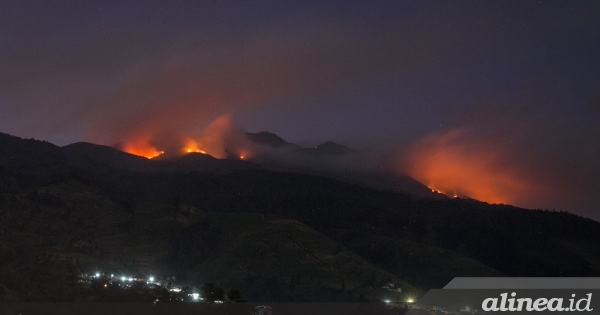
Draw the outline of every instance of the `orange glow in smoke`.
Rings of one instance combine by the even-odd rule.
[[[186,144],[182,151],[185,153],[199,153],[206,154],[208,153],[200,148],[201,147],[196,141],[192,139],[188,139],[188,141],[186,141]]]
[[[434,192],[442,193],[450,197],[464,196],[491,203],[512,203],[520,198],[517,197],[529,193],[531,185],[520,177],[518,171],[507,162],[502,150],[495,143],[491,144],[476,137],[470,137],[459,130],[446,133],[426,136],[411,147],[402,162],[402,167],[407,174],[427,185]]]
[[[247,160],[252,157],[252,153],[247,146],[243,146],[245,147],[238,148],[238,156],[240,160]]]
[[[165,153],[164,152],[156,149],[156,148],[141,141],[135,141],[137,142],[126,143],[123,147],[123,151],[132,154],[150,159],[157,157]]]

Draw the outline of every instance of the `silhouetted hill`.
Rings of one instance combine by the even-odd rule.
[[[217,159],[209,155],[200,153],[188,153],[187,155],[171,158],[164,161],[168,162],[166,171],[171,172],[188,172],[193,171],[218,174],[224,174],[235,170],[254,169],[259,169],[263,168],[259,165],[248,161],[231,159]]]
[[[162,168],[164,163],[149,160],[146,158],[127,153],[113,147],[93,144],[84,142],[79,142],[73,144],[62,147],[62,148],[67,154],[73,158],[79,157],[87,159],[87,160],[106,164],[120,169],[141,172],[151,172],[158,171]]]
[[[305,148],[304,150],[310,154],[323,155],[332,155],[336,156],[349,154],[354,152],[353,150],[345,146],[336,143],[331,141],[328,141],[322,144],[321,144],[314,148]]]
[[[266,131],[255,133],[251,133],[247,132],[246,135],[251,141],[259,145],[263,145],[274,148],[279,148],[287,146],[293,147],[299,149],[300,147],[294,144],[287,142],[277,135]]]
[[[379,190],[320,176],[255,169],[237,169],[224,173],[195,172],[194,163],[212,163],[211,157],[196,155],[182,157],[179,165],[193,165],[188,169],[159,172],[139,172],[116,166],[144,161],[108,149],[79,144],[64,149],[42,141],[28,140],[0,134],[0,300],[95,300],[87,291],[77,289],[77,274],[101,268],[122,272],[143,271],[185,279],[195,285],[204,280],[221,278],[230,288],[241,287],[251,300],[274,299],[319,300],[373,300],[382,297],[380,289],[387,281],[397,282],[409,291],[420,292],[441,285],[455,276],[600,276],[600,223],[565,212],[522,209],[506,205],[491,205],[473,200],[417,198],[409,194]],[[97,149],[100,156],[109,155],[107,164],[93,157]]]
[[[387,172],[363,168],[355,169],[345,164],[361,165],[360,160],[366,158],[358,154],[359,152],[334,142],[329,141],[312,148],[303,148],[298,145],[290,143],[275,134],[267,132],[258,133],[246,133],[247,137],[256,144],[266,146],[276,151],[258,152],[252,156],[252,160],[268,169],[285,172],[293,172],[328,177],[368,186],[375,188],[410,193],[417,196],[435,198],[447,198],[447,196],[437,193],[432,193],[431,189],[407,175],[400,176]]]
[[[177,173],[195,171],[199,172],[221,174],[240,169],[258,169],[261,167],[254,163],[246,161],[225,159],[217,159],[207,154],[195,153],[189,153],[185,155],[162,159],[162,158],[149,159],[124,152],[112,147],[82,142],[65,146],[62,148],[71,159],[84,159],[90,162],[104,164],[124,170],[139,172]]]

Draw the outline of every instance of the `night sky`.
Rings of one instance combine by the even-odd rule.
[[[472,196],[480,200],[537,208],[562,209],[593,218],[600,219],[600,1],[32,1],[0,1],[0,131],[23,137],[47,140],[61,146],[81,140],[110,145],[138,141],[160,144],[203,130],[216,119],[250,132],[271,131],[292,142],[307,146],[331,140],[365,151],[390,157],[390,172],[407,173],[435,190]]]

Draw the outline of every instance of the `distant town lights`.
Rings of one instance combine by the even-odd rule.
[[[101,277],[100,276],[100,273],[96,273],[95,276],[97,278]]]
[[[199,298],[199,294],[197,293],[193,293],[192,296],[193,300],[198,300]]]
[[[127,280],[127,278],[125,277],[121,277],[121,281],[123,281],[123,282]]]
[[[149,282],[154,282],[154,277],[149,277],[148,281],[149,279]]]

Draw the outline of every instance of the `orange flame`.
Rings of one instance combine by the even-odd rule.
[[[403,160],[402,167],[407,174],[424,183],[434,192],[442,193],[451,197],[466,196],[491,203],[512,203],[517,200],[519,196],[529,192],[531,185],[519,176],[519,172],[508,164],[501,150],[475,137],[468,137],[464,131],[452,131],[447,133],[430,135],[425,137],[412,146]]]
[[[208,154],[217,158],[227,158],[230,152],[239,152],[240,159],[244,159],[248,157],[247,153],[238,146],[246,140],[243,132],[234,128],[229,115],[225,115],[218,117],[202,130],[194,132],[173,131],[169,132],[161,131],[160,128],[154,131],[141,131],[126,141],[122,147],[123,151],[148,158],[153,158],[163,154],[174,155],[178,155],[190,153],[197,153]],[[228,144],[236,144],[231,147],[227,147]],[[157,147],[161,147],[164,151],[157,149]]]
[[[247,151],[241,151],[239,154],[239,159],[244,160],[248,159],[249,157],[249,152]]]
[[[150,159],[157,157],[165,153],[164,151],[157,150],[156,148],[142,141],[131,142],[125,143],[122,150],[125,152]]]
[[[199,145],[197,141],[193,139],[188,139],[184,148],[183,147],[183,152],[186,153],[198,153],[207,154],[207,152],[201,149],[201,145]]]

